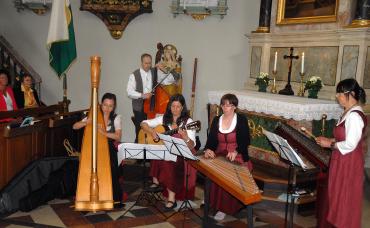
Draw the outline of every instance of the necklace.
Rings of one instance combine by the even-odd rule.
[[[342,121],[342,119],[348,112],[350,110],[354,107],[358,105],[356,102],[355,104],[354,104],[348,108],[348,109],[343,112],[340,118]]]

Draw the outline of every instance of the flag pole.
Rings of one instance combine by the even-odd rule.
[[[68,100],[67,95],[67,76],[65,72],[63,75],[63,102],[62,100],[63,106],[63,111],[64,113],[68,112],[68,108],[70,103],[70,100]]]

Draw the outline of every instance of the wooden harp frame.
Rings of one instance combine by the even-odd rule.
[[[75,209],[79,211],[90,211],[109,210],[113,209],[113,202],[111,170],[108,141],[106,137],[101,134],[98,134],[97,128],[99,124],[105,128],[104,119],[99,107],[98,98],[98,90],[100,78],[100,68],[101,62],[99,56],[93,56],[90,58],[91,62],[91,79],[92,87],[91,106],[88,118],[92,120],[92,124],[89,123],[85,128],[81,150],[81,158],[79,168],[78,180],[76,194]]]

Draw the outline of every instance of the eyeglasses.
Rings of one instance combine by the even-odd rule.
[[[227,107],[225,108],[234,107],[234,105],[232,104],[221,104],[222,107]]]

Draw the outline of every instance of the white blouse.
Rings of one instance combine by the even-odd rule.
[[[6,97],[4,94],[3,96],[6,104],[7,110],[8,111],[12,111],[13,109],[13,103],[11,98],[8,92],[6,92]]]
[[[235,112],[231,123],[228,129],[222,129],[223,118],[224,116],[223,114],[219,119],[219,131],[224,134],[226,134],[231,132],[235,129],[237,122],[237,115]]]
[[[337,126],[343,122],[344,120],[345,122],[345,141],[341,141],[336,143],[336,146],[343,156],[344,155],[353,151],[357,146],[360,140],[361,140],[364,124],[363,120],[360,115],[356,112],[351,112],[354,110],[358,110],[362,112],[363,112],[362,108],[360,106],[356,106],[352,108],[338,121]]]
[[[163,115],[159,116],[155,117],[157,118],[142,121],[143,123],[147,123],[149,127],[154,128],[158,126],[163,124]],[[186,130],[189,138],[194,142],[194,146],[196,144],[195,135],[196,131],[194,130]],[[188,124],[194,121],[190,118],[189,117],[186,123],[187,124]],[[171,126],[168,127],[172,130]],[[184,125],[182,125],[178,127],[182,127]]]
[[[114,120],[114,124],[115,130],[119,130],[122,129],[121,119],[121,115],[119,115],[117,114]],[[106,127],[106,131],[108,132],[111,128],[112,127],[108,124]],[[83,120],[82,118],[82,122],[86,122],[87,121],[87,117],[86,116]]]

